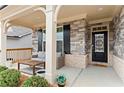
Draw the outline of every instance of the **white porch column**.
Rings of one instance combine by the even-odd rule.
[[[45,76],[48,81],[53,84],[55,82],[56,70],[56,29],[55,14],[55,6],[51,5],[47,5],[46,8],[46,71]]]
[[[6,29],[5,22],[4,21],[0,21],[0,51],[1,49],[0,56],[0,64],[2,65],[6,65],[6,35],[5,31]]]

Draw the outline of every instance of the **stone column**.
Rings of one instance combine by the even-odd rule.
[[[56,70],[56,29],[55,14],[55,6],[53,5],[47,5],[46,8],[46,71],[45,76],[48,81],[52,84],[55,82]]]
[[[7,36],[5,32],[6,28],[5,23],[6,22],[2,21],[0,23],[0,51],[1,49],[0,56],[0,64],[2,65],[6,65],[6,36]]]

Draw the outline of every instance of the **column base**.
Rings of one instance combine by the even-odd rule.
[[[50,74],[52,73],[45,73],[45,77],[48,81],[50,84],[55,84],[56,80],[56,73]]]

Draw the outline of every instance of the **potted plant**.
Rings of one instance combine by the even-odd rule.
[[[64,87],[66,83],[66,78],[62,73],[61,75],[57,75],[56,81],[59,87]]]

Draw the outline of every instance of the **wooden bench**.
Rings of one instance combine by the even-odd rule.
[[[21,64],[30,66],[31,68],[32,66],[33,75],[35,75],[37,73],[35,72],[36,66],[43,65],[43,66],[45,70],[45,62],[38,61],[34,60],[26,60],[24,61],[19,61],[18,64],[18,69],[20,72],[20,66]],[[30,73],[24,72],[25,73],[29,74]]]

